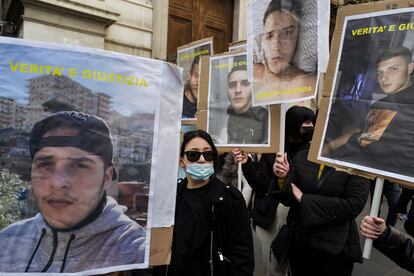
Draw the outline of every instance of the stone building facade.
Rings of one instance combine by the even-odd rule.
[[[66,43],[91,47],[146,57],[150,57],[165,60],[167,51],[168,10],[169,0],[2,0],[2,20],[13,22],[16,27],[14,36],[22,38],[48,42]],[[233,41],[246,39],[246,0],[233,0],[234,11],[233,24]]]

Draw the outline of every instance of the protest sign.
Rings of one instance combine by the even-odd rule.
[[[329,1],[293,0],[284,1],[278,0],[250,0],[248,4],[248,27],[247,42],[249,71],[249,78],[252,82],[253,88],[253,106],[269,104],[275,104],[302,101],[316,97],[318,73],[322,68],[318,68],[318,56],[328,56],[328,50],[326,34],[319,32],[319,27],[325,32],[326,26],[321,27],[320,23],[325,21],[329,22]],[[320,9],[326,12],[322,15],[328,18],[324,21],[321,17]]]
[[[333,55],[329,62],[328,74],[314,137],[309,157],[312,161],[324,163],[340,168],[350,169],[361,175],[374,175],[410,185],[414,180],[414,169],[411,161],[414,157],[414,127],[413,116],[414,92],[412,84],[412,74],[414,67],[412,52],[414,45],[414,28],[413,23],[414,9],[408,7],[407,1],[386,1],[355,7],[344,8],[338,15],[337,25],[332,50]]]
[[[213,55],[213,37],[192,42],[189,44],[181,46],[177,49],[177,63],[179,67],[183,68],[184,83],[185,83],[184,91],[183,104],[182,119],[191,121],[183,123],[191,123],[192,119],[194,124],[196,117],[197,107],[199,88],[199,62],[200,56],[205,55]]]
[[[180,110],[183,86],[181,70],[165,62],[88,48],[7,38],[0,38],[0,87],[0,136],[1,148],[0,159],[1,177],[0,189],[8,188],[7,193],[0,192],[0,247],[0,272],[58,272],[95,274],[149,267],[151,228],[169,227],[173,225],[175,194],[163,192],[175,186],[179,152]],[[159,231],[168,239],[172,231]],[[160,245],[159,251],[165,250],[168,256],[169,249]],[[166,262],[156,258],[155,263]]]
[[[279,125],[277,106],[271,108],[258,106],[252,107],[252,97],[251,84],[248,80],[246,58],[246,52],[235,52],[225,54],[202,58],[201,68],[200,91],[200,99],[199,103],[200,117],[197,123],[198,127],[209,132],[216,146],[222,151],[230,151],[235,148],[245,148],[252,152],[275,152],[277,145],[275,143]]]

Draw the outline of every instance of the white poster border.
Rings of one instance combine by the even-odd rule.
[[[347,16],[344,18],[344,22],[341,35],[341,39],[338,53],[338,57],[335,68],[335,71],[331,93],[329,99],[329,103],[328,110],[326,116],[320,145],[318,150],[317,159],[321,161],[326,162],[345,167],[362,171],[374,174],[388,177],[414,183],[414,177],[411,177],[381,170],[365,166],[338,160],[333,159],[322,156],[322,151],[328,125],[327,121],[330,115],[331,111],[332,103],[334,98],[334,94],[337,88],[336,83],[337,85],[338,70],[341,60],[342,53],[345,35],[345,31],[347,27],[349,21],[358,19],[362,19],[387,15],[406,13],[414,13],[414,8],[402,8],[400,9],[390,10],[374,12],[358,15]]]

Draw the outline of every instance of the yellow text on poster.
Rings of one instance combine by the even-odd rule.
[[[256,98],[260,100],[264,100],[270,97],[282,95],[289,95],[299,93],[313,92],[311,86],[304,86],[302,87],[298,87],[291,89],[282,90],[262,91],[257,94]]]
[[[65,74],[70,77],[75,77],[79,76],[84,79],[100,81],[111,83],[115,83],[133,86],[145,87],[149,86],[148,85],[147,79],[134,76],[130,76],[88,69],[80,70],[74,67],[66,68],[62,66],[44,65],[23,63],[8,61],[10,71],[14,73],[23,73],[39,75],[48,75],[61,76]]]
[[[220,63],[215,65],[214,68],[217,69],[221,69],[239,66],[247,65],[247,61],[243,60],[241,61],[232,62],[226,63]]]
[[[409,22],[411,23],[403,23],[398,25],[394,24],[390,25],[375,26],[369,27],[365,27],[357,29],[352,30],[352,36],[360,36],[374,34],[380,33],[387,32],[401,31],[414,30],[414,22]]]
[[[188,54],[186,54],[180,55],[180,59],[183,60],[190,59],[188,58],[193,58],[200,55],[207,55],[209,54],[209,50],[207,49],[205,49],[194,53]]]

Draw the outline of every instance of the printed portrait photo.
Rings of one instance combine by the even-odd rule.
[[[234,53],[210,58],[210,73],[208,93],[208,115],[207,128],[213,139],[218,146],[238,145],[241,146],[260,146],[268,145],[270,140],[270,117],[268,108],[260,106],[252,107],[252,86],[248,78],[246,57],[246,53]]]
[[[177,55],[177,65],[183,69],[184,85],[183,108],[182,115],[182,119],[196,119],[197,106],[198,100],[199,87],[199,83],[200,75],[199,77],[200,65],[200,56],[205,55],[211,55],[213,50],[213,39],[205,39],[199,43],[195,42],[187,46],[183,46],[178,48]]]
[[[411,182],[414,180],[414,166],[412,161],[414,157],[414,99],[413,74],[414,69],[413,56],[414,42],[413,9],[404,9],[396,11],[387,11],[347,17],[344,24],[340,49],[334,79],[334,83],[329,104],[329,108],[318,156],[318,159],[340,165]]]
[[[92,52],[82,48],[77,49],[54,45],[46,47],[39,43],[10,40],[0,40],[1,69],[0,130],[0,272],[60,272],[75,273],[85,271],[105,272],[148,267],[149,251],[149,198],[151,187],[152,154],[154,145],[155,117],[157,107],[155,90],[158,82],[153,76],[157,75],[157,66],[145,66],[145,72],[138,62],[122,56]]]
[[[252,55],[253,69],[253,81],[252,85],[253,97],[253,105],[275,104],[299,101],[309,99],[315,96],[317,86],[318,54],[318,1],[308,0],[252,0],[249,5],[249,24],[250,30],[248,38],[248,47],[249,55]]]

